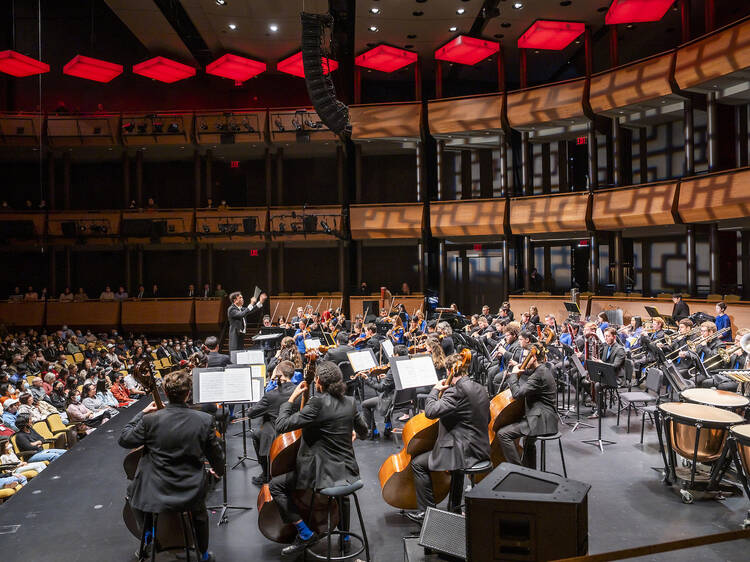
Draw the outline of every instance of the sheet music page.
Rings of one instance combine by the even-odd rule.
[[[351,352],[346,354],[349,360],[355,373],[364,370],[370,369],[376,366],[373,356],[368,349],[367,351]]]
[[[244,365],[255,365],[264,364],[264,355],[262,350],[255,350],[251,350],[239,351],[236,355],[236,363]]]
[[[264,393],[264,382],[262,378],[251,378],[252,392],[252,402],[258,402],[262,397]]]
[[[224,371],[216,371],[212,372],[204,372],[199,375],[199,393],[201,403],[214,402],[221,402],[225,401],[224,386]]]
[[[252,378],[259,378],[265,382],[266,378],[266,366],[262,364],[251,365]]]
[[[252,368],[237,368],[227,369],[224,373],[224,392],[225,396],[224,401],[251,401],[253,397],[251,380],[252,376]]]
[[[253,297],[257,300],[262,292],[260,288],[256,285],[254,288]]]
[[[316,349],[322,345],[320,339],[316,338],[310,338],[312,339],[307,339],[303,340],[305,345],[305,349],[308,350],[312,349]]]
[[[433,386],[438,382],[437,376],[431,356],[426,355],[414,357],[407,361],[399,361],[397,367],[403,388],[411,388],[428,385]]]
[[[392,341],[387,339],[382,342],[382,346],[383,350],[385,353],[387,358],[390,359],[393,355],[393,345]]]

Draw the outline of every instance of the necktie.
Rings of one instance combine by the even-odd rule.
[[[607,362],[609,360],[612,348],[611,349],[611,345],[610,347],[608,347],[606,358]]]

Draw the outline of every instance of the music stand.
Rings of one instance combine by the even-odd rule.
[[[572,432],[576,431],[579,427],[593,428],[593,426],[585,422],[581,421],[580,415],[581,399],[581,382],[586,376],[586,371],[578,356],[573,351],[571,347],[570,359],[578,374],[576,385],[576,421],[573,425],[571,431]]]
[[[194,404],[221,402],[223,410],[227,403],[253,402],[253,389],[252,378],[248,380],[241,378],[242,373],[236,372],[228,372],[222,369],[210,368],[203,369],[197,368],[193,370],[193,400]],[[228,476],[226,434],[228,423],[227,419],[224,415],[219,421],[219,427],[225,467],[222,483],[223,500],[221,505],[208,506],[207,509],[216,510],[221,509],[220,517],[217,526],[228,523],[227,511],[231,509],[240,510],[249,510],[253,507],[232,505],[228,504],[228,489],[227,484]]]
[[[581,313],[579,305],[575,302],[564,302],[563,304],[568,314],[569,319],[579,320]]]
[[[430,355],[421,355],[409,358],[407,357],[393,357],[390,361],[390,365],[394,378],[394,384],[397,392],[402,390],[427,386],[434,386],[439,381]]]
[[[671,316],[665,316],[658,311],[654,306],[645,305],[644,307],[650,318],[659,318],[663,321],[665,326],[671,328],[677,328],[676,324]]]
[[[603,396],[605,387],[617,388],[617,377],[613,365],[599,361],[588,360],[586,366],[589,374],[589,378],[595,383],[601,383],[597,397],[598,409],[599,414],[598,419],[598,439],[581,441],[584,443],[596,446],[604,453],[604,445],[608,445],[615,444],[616,442],[602,439]]]
[[[248,426],[251,422],[247,419],[246,410],[246,404],[242,402],[241,407],[242,411],[241,414],[242,430],[232,436],[237,436],[242,435],[242,439],[243,451],[241,455],[238,455],[238,461],[231,467],[232,471],[240,465],[244,465],[245,460],[250,460],[258,463],[258,459],[248,456],[246,434]],[[260,380],[261,378],[265,383],[266,375],[266,367],[264,363],[259,364],[244,364],[229,366],[226,368],[241,368],[245,369],[249,368],[251,371],[250,375],[252,379]],[[253,394],[259,396],[262,390],[255,392],[255,388]],[[233,423],[236,423],[236,419]]]

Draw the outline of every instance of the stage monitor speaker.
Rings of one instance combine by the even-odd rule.
[[[348,107],[337,99],[330,73],[324,75],[322,42],[325,28],[331,26],[333,19],[329,14],[316,14],[303,12],[301,16],[302,22],[302,51],[305,80],[311,102],[320,119],[331,131],[340,136],[351,136]]]
[[[244,233],[249,234],[253,234],[257,232],[257,217],[247,217],[243,219],[243,225]]]
[[[305,233],[313,233],[317,232],[318,220],[317,216],[313,215],[305,215],[303,218],[303,229]]]
[[[466,521],[463,515],[428,507],[426,511],[419,538],[419,545],[425,548],[450,557],[456,560],[466,560]]]
[[[61,224],[61,229],[63,236],[68,237],[75,237],[77,234],[77,227],[75,221],[63,221]]]
[[[556,475],[506,463],[503,463],[466,494],[466,533],[468,558],[474,562],[482,562],[506,560],[531,561],[541,561],[585,555],[588,549],[588,523],[587,500],[590,485]]]
[[[0,238],[5,239],[26,239],[35,237],[35,230],[33,221],[29,220],[12,220],[0,222]],[[73,223],[73,231],[75,231],[75,223]]]
[[[130,219],[122,221],[122,225],[121,234],[126,237],[136,237],[147,238],[151,236],[152,230],[152,221],[149,219]]]

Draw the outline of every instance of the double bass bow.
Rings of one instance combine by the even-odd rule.
[[[411,463],[412,457],[430,450],[434,447],[438,435],[439,419],[430,419],[422,412],[411,419],[404,425],[402,436],[404,445],[401,451],[388,457],[379,469],[379,478],[384,501],[394,507],[401,509],[417,509],[416,491]],[[443,471],[431,473],[435,500],[439,503],[447,496],[450,486],[450,473]],[[471,351],[465,347],[460,353],[461,361],[455,364],[451,370],[446,380],[446,385],[450,387],[454,374],[467,366],[471,359]],[[444,394],[441,390],[439,398]]]

